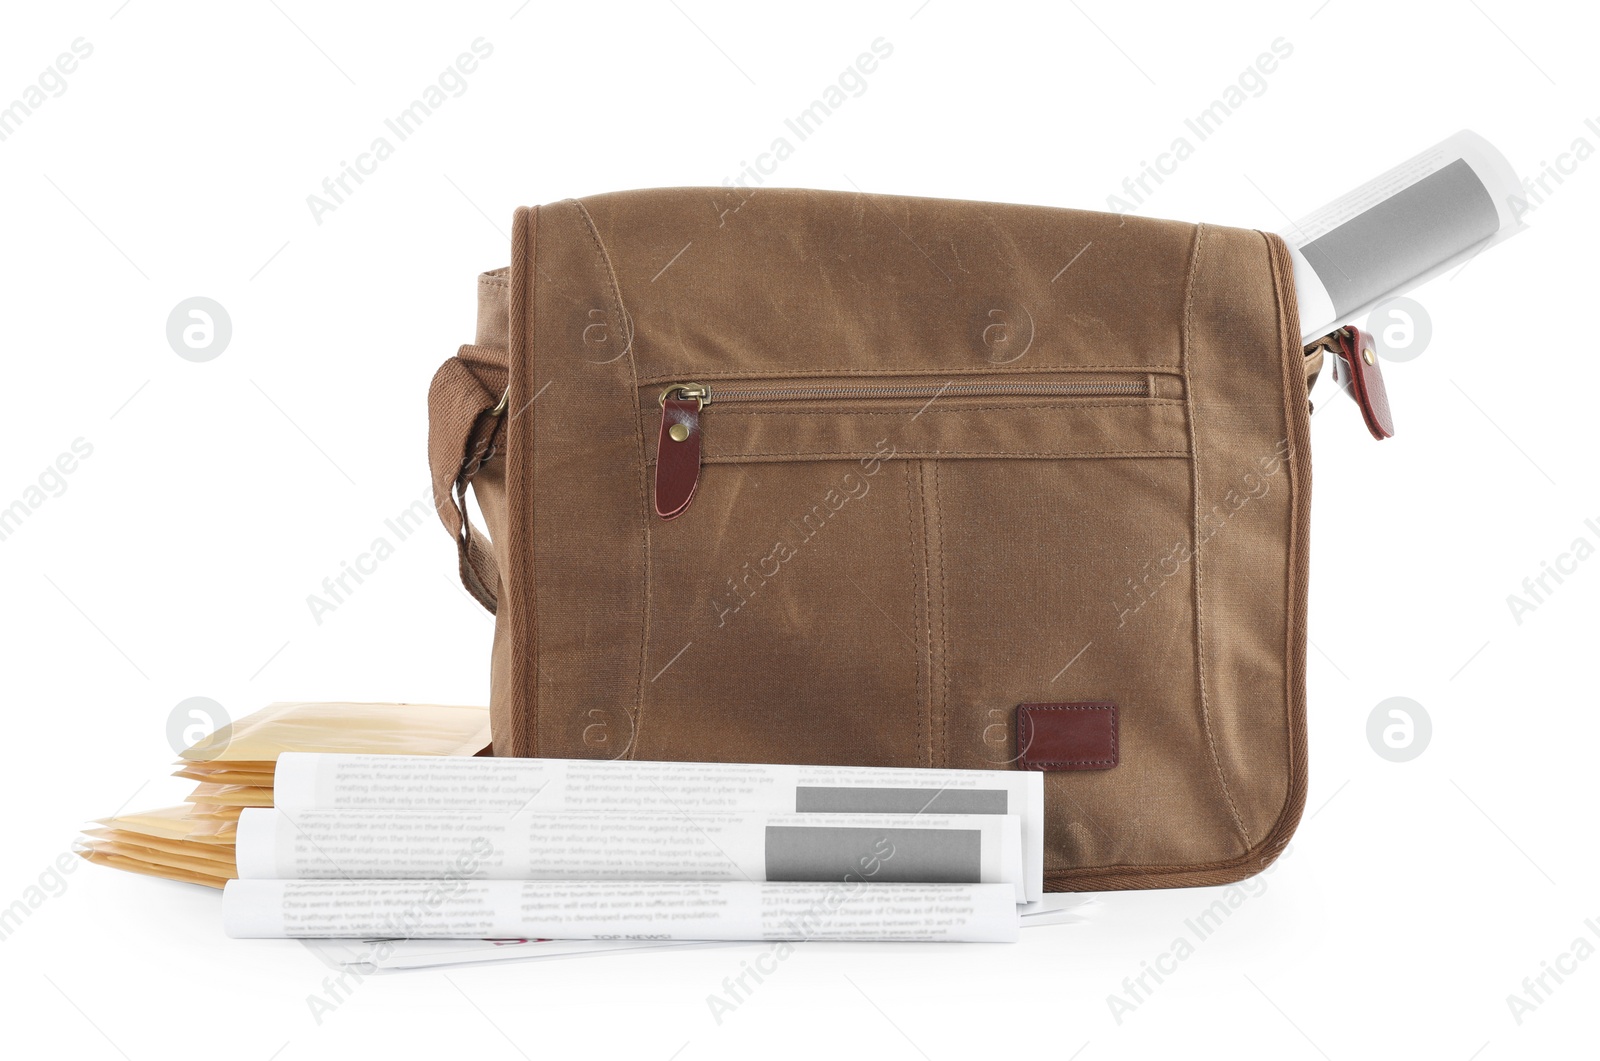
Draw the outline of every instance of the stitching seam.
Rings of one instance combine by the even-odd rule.
[[[1188,450],[1086,450],[1065,451],[949,451],[939,450],[913,451],[904,455],[909,459],[968,458],[995,458],[1092,459],[1106,457],[1155,458],[1185,458],[1191,456]],[[808,451],[748,452],[740,450],[729,452],[714,452],[702,451],[702,461],[709,462],[738,463],[741,458],[778,458],[798,462],[819,458],[860,458],[874,456],[876,450]],[[655,463],[655,457],[647,457],[647,463]]]
[[[933,490],[931,512],[935,524],[940,530],[938,546],[940,593],[940,690],[938,698],[940,713],[940,743],[938,759],[939,765],[949,766],[949,721],[950,643],[948,609],[949,596],[945,571],[945,545],[940,522],[942,514],[942,506],[939,462],[935,461],[931,463],[933,473]]]
[[[651,504],[647,482],[648,472],[647,452],[639,404],[638,369],[630,340],[627,348],[628,368],[634,384],[630,391],[633,408],[633,420],[640,461],[638,482],[640,499],[639,504],[644,582],[641,618],[638,682],[633,713],[633,731],[628,750],[628,758],[637,759],[645,697],[651,612],[653,603],[651,549]],[[581,200],[573,199],[574,204],[594,244],[598,258],[605,269],[610,283],[612,300],[620,321],[627,318],[616,274],[591,216]]]
[[[917,569],[915,545],[915,515],[919,507],[915,502],[913,490],[913,464],[907,460],[904,464],[906,471],[906,490],[908,533],[907,542],[907,555],[910,562],[914,588],[917,578]],[[918,641],[912,636],[912,655],[914,679],[914,702],[916,713],[916,731],[915,746],[921,748],[924,738],[922,679],[922,669]],[[918,629],[916,594],[913,590],[911,597],[912,627],[914,631]]]
[[[1192,554],[1194,621],[1194,640],[1197,686],[1201,721],[1220,788],[1241,841],[1247,851],[1250,846],[1248,835],[1223,771],[1210,718],[1206,680],[1205,630],[1202,555],[1200,531],[1201,486],[1199,453],[1196,434],[1191,371],[1193,306],[1201,259],[1205,225],[1197,225],[1185,299],[1182,329],[1182,361],[1186,401],[1189,406],[1188,425],[1190,450],[1194,455],[1191,461],[1191,484],[1193,497]]]
[[[934,610],[932,596],[932,554],[934,547],[928,509],[927,461],[923,460],[917,463],[919,507],[922,521],[924,620],[927,631],[927,668],[928,678],[923,709],[928,717],[928,731],[922,753],[925,765],[932,767],[932,730],[935,723],[934,668]]]
[[[1010,367],[1002,365],[969,365],[908,372],[891,368],[815,368],[796,371],[766,371],[755,377],[747,370],[708,369],[697,371],[686,369],[681,372],[653,371],[640,379],[643,385],[682,381],[685,372],[701,380],[760,378],[782,379],[833,376],[940,376],[945,375],[968,376],[991,374],[1019,375],[1054,372],[1070,373],[1082,370],[1111,371],[1168,375],[1181,374],[1181,367],[1172,365],[1093,363],[1075,363]]]

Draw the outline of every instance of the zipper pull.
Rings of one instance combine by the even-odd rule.
[[[701,451],[701,411],[710,401],[710,390],[702,384],[673,384],[661,392],[662,421],[659,434],[655,483],[655,508],[659,518],[671,520],[685,511],[693,496],[699,478]]]

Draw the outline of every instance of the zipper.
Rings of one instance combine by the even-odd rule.
[[[701,408],[714,402],[746,402],[875,399],[883,400],[952,397],[1107,396],[1149,397],[1151,390],[1149,379],[1111,380],[950,382],[939,384],[840,385],[796,386],[777,387],[719,386],[713,391],[710,386],[696,383],[672,383],[662,393],[662,404],[670,397],[699,401]]]
[[[710,385],[690,382],[668,384],[660,393],[661,419],[656,463],[655,504],[658,517],[671,520],[687,509],[698,483],[703,435],[702,412],[714,403],[924,399],[930,402],[943,397],[1152,397],[1156,394],[1150,376],[1128,378],[1057,381],[1024,380],[893,384],[831,384],[780,386],[756,386],[745,384]]]

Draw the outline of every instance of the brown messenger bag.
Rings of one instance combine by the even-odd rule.
[[[1350,328],[1302,349],[1289,254],[1279,237],[1255,231],[1050,208],[816,191],[715,188],[629,191],[517,211],[510,266],[480,276],[477,337],[439,370],[430,389],[430,461],[439,514],[458,543],[464,585],[496,618],[492,658],[493,747],[496,755],[1045,770],[1047,888],[1077,890],[1223,884],[1260,872],[1288,843],[1306,800],[1305,650],[1309,496],[1308,381],[1328,349],[1348,371],[1367,415],[1383,393]],[[471,484],[491,538],[466,516]]]

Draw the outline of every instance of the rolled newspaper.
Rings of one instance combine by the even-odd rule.
[[[422,881],[232,880],[224,888],[224,929],[234,938],[534,938],[628,940],[857,940],[1015,942],[1021,922],[1011,885],[806,883],[435,880]]]
[[[1404,293],[1523,230],[1523,186],[1506,158],[1483,137],[1464,129],[1299,220],[1281,233],[1290,246],[1304,339],[1308,341],[1363,316],[1384,300]]]
[[[1043,896],[1043,783],[1038,772],[590,760],[287,754],[278,757],[275,781],[276,810],[292,819],[311,811],[457,813],[518,815],[549,813],[658,813],[687,823],[693,816],[738,813],[905,815],[1014,815],[1020,817],[1025,895],[1030,902]]]
[[[1018,903],[1026,901],[1021,857],[1020,818],[1013,815],[911,815],[651,812],[639,813],[474,813],[383,810],[293,812],[251,809],[243,812],[238,831],[238,877],[262,879],[430,879],[448,877],[517,880],[653,880],[819,882],[857,879],[869,883],[1011,883]]]

